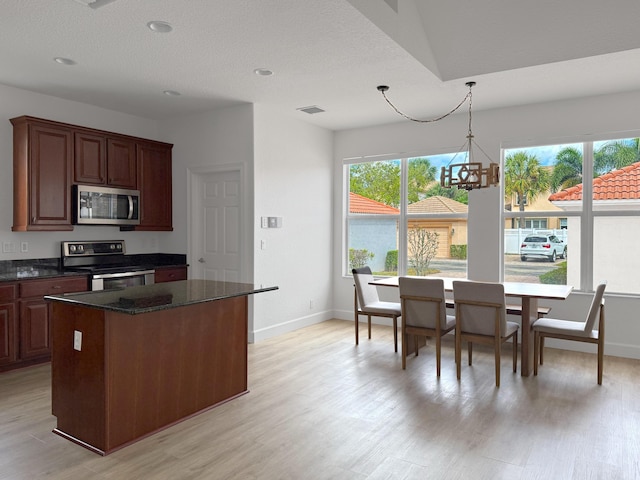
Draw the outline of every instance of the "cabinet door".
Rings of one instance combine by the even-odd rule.
[[[74,137],[74,182],[78,184],[92,184],[101,185],[105,184],[106,164],[106,138],[103,136],[82,132],[75,132]]]
[[[45,125],[31,124],[29,131],[29,148],[30,152],[29,177],[30,190],[29,194],[30,208],[29,230],[72,230],[71,220],[71,211],[70,172],[73,147],[71,130],[63,127],[53,127]]]
[[[24,300],[20,300],[20,359],[26,359],[33,358],[50,354],[50,306],[44,299],[39,299]]]
[[[15,314],[15,302],[0,304],[0,365],[5,365],[16,361],[16,328],[15,323],[16,319]]]
[[[187,266],[183,267],[170,267],[164,268],[160,267],[155,269],[155,283],[160,283],[183,280],[187,280]]]
[[[137,185],[136,156],[136,149],[135,142],[130,140],[125,139],[109,138],[107,141],[107,183],[111,186],[135,189]]]
[[[137,143],[137,155],[139,184],[138,188],[141,193],[140,205],[141,219],[140,225],[136,226],[135,230],[163,230],[168,231],[172,230],[172,179],[171,152],[172,144]]]

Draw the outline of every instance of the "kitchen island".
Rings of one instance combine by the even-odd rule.
[[[104,291],[44,297],[52,303],[52,414],[57,417],[56,433],[97,453],[106,455],[158,431],[248,392],[247,385],[247,341],[248,295],[274,290],[279,287],[257,288],[250,284],[197,280],[181,281]]]

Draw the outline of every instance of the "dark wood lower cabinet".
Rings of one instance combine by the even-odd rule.
[[[42,299],[32,299],[19,302],[20,308],[20,359],[27,360],[38,357],[49,356],[51,352],[50,339],[50,324],[49,305]]]
[[[17,355],[17,351],[15,339],[16,324],[15,303],[4,303],[0,304],[0,366],[10,364],[16,361]]]
[[[56,433],[97,453],[105,455],[189,417],[204,411],[247,392],[247,296],[241,296],[133,315],[85,307],[81,305],[53,301],[52,413],[57,417]],[[73,348],[80,331],[83,343]]]
[[[87,291],[88,287],[88,280],[86,276],[65,277],[29,280],[8,284],[0,284],[0,372],[26,366],[51,361],[51,305],[43,299],[45,295]]]

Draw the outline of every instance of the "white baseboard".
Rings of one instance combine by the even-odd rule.
[[[334,318],[332,311],[325,311],[291,320],[275,325],[260,329],[255,330],[249,333],[249,342],[253,343],[257,342],[280,335]]]

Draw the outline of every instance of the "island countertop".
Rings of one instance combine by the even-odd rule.
[[[277,286],[259,288],[252,284],[204,280],[183,280],[128,288],[59,295],[49,295],[44,297],[46,300],[71,304],[134,315],[206,302],[276,290]]]

